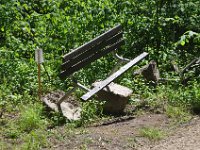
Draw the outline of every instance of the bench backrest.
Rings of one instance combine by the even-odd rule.
[[[81,69],[92,62],[98,59],[112,51],[116,50],[124,44],[122,29],[121,25],[119,25],[113,28],[101,35],[87,43],[79,47],[67,54],[63,56],[63,63],[61,66],[62,71],[61,71],[60,75],[61,79],[64,79],[75,72]]]

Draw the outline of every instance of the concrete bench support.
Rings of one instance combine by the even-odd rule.
[[[97,97],[99,100],[106,101],[104,107],[104,111],[105,113],[118,114],[122,113],[133,91],[130,89],[121,85],[117,84],[112,82],[102,90],[97,93]],[[95,87],[102,83],[100,82],[97,82],[93,83],[94,88]]]

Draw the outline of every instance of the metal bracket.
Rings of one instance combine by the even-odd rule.
[[[131,60],[127,58],[122,58],[124,57],[120,56],[116,53],[112,54],[114,55],[114,57],[123,62],[127,62],[131,61]]]
[[[71,77],[72,82],[73,80],[74,86],[76,86],[81,89],[87,92],[91,90],[90,89],[80,83],[73,77]]]
[[[73,78],[71,77],[72,82],[73,80],[74,86],[71,90],[70,90],[66,92],[64,96],[59,99],[57,103],[56,103],[59,109],[60,109],[60,104],[72,93],[78,88],[79,88],[87,92],[91,91],[90,90],[90,89],[86,87]]]
[[[64,93],[66,94],[58,100],[57,105],[59,106],[69,95],[77,89],[77,86],[74,87],[70,90],[66,92],[68,93]]]
[[[116,63],[115,67],[113,67],[111,71],[108,75],[111,75],[118,70],[118,67],[122,65],[122,64],[126,62],[130,62],[131,60],[127,58],[123,58],[123,57],[118,55],[117,53],[113,52],[112,51],[113,56],[117,59],[118,59],[117,64]]]
[[[76,83],[78,87],[87,92],[91,90],[80,83],[76,82],[78,83]]]

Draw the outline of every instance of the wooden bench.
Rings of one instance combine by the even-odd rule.
[[[114,52],[118,49],[123,45],[125,44],[123,37],[122,27],[121,25],[117,25],[117,26],[113,28],[99,36],[87,43],[79,47],[74,50],[63,56],[63,63],[61,66],[62,70],[60,74],[60,78],[64,80],[67,78],[72,76],[73,74],[89,64],[102,57],[109,53]],[[113,73],[107,78],[101,82],[101,84],[91,89],[86,88],[85,86],[76,81],[75,82],[75,87],[71,90],[66,93],[62,98],[60,98],[57,104],[61,104],[66,97],[78,88],[81,88],[88,92],[82,96],[81,99],[85,101],[89,99],[98,92],[108,85],[113,81],[119,77],[130,68],[135,65],[142,60],[149,54],[145,52],[144,52],[132,60],[127,59],[119,56],[120,55],[115,54],[114,56],[118,58],[120,62],[124,61],[128,62],[117,71]]]

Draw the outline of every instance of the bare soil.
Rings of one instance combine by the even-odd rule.
[[[149,149],[156,150],[196,150],[200,149],[200,142],[198,141],[200,138],[200,117],[195,117],[187,123],[176,125],[172,124],[172,120],[163,114],[154,114],[148,113],[136,117],[130,120],[122,122],[119,122],[111,124],[98,126],[91,126],[86,128],[76,129],[71,135],[65,136],[66,130],[63,126],[53,130],[55,130],[62,135],[63,139],[62,140],[56,139],[48,139],[52,142],[51,148],[57,150],[61,150],[65,149],[70,150],[86,149],[93,150],[125,150],[123,149],[130,150],[151,150]],[[140,129],[145,127],[150,127],[157,128],[163,131],[168,134],[164,138],[159,141],[151,140],[146,137],[142,137],[140,133]]]

